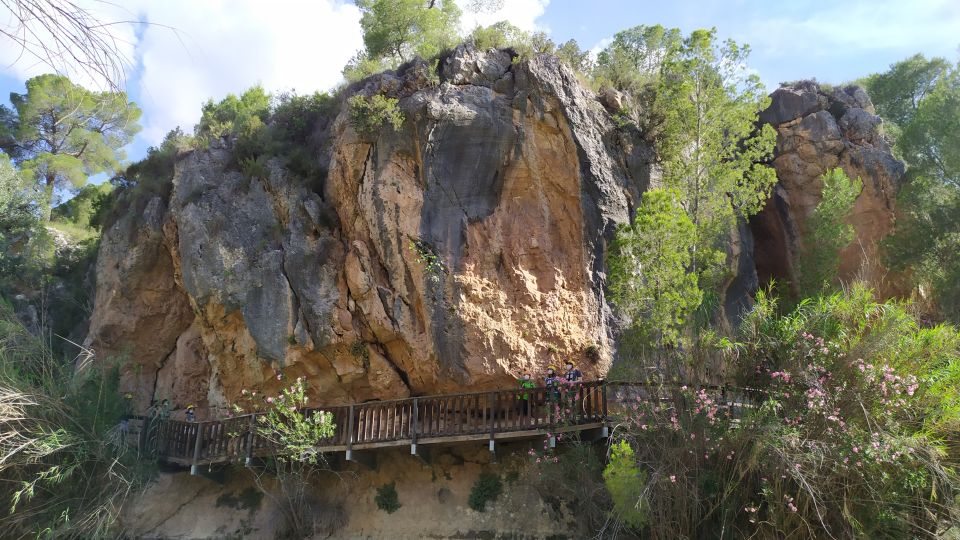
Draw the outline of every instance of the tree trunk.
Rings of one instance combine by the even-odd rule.
[[[45,177],[45,199],[42,203],[42,218],[44,224],[49,223],[51,216],[54,188],[55,174],[47,173]]]

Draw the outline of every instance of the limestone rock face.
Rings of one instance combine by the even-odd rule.
[[[774,91],[770,105],[759,117],[774,127],[778,134],[774,162],[779,182],[764,210],[752,219],[751,226],[755,241],[756,268],[762,282],[770,279],[789,280],[795,278],[795,262],[800,253],[806,220],[821,199],[823,186],[819,178],[830,168],[841,167],[850,178],[860,178],[864,185],[849,218],[856,232],[856,241],[841,254],[840,279],[866,278],[883,293],[891,294],[894,288],[879,260],[878,241],[890,232],[894,220],[895,201],[905,170],[904,164],[895,158],[882,131],[882,123],[865,91],[856,85],[828,91],[813,82],[803,82]]]
[[[573,360],[589,379],[605,375],[616,352],[617,321],[605,297],[605,255],[616,226],[628,220],[642,192],[651,184],[653,153],[638,133],[616,128],[607,109],[618,110],[619,95],[594,96],[553,56],[540,56],[517,63],[508,51],[459,47],[433,67],[419,61],[360,82],[344,92],[340,115],[324,126],[324,143],[315,149],[317,163],[327,172],[322,186],[294,175],[275,159],[251,175],[239,171],[228,140],[179,156],[170,193],[128,213],[103,233],[97,267],[96,303],[86,343],[100,355],[121,357],[124,390],[134,394],[141,411],[153,400],[170,399],[176,409],[197,404],[199,417],[220,415],[247,390],[273,394],[295,377],[306,377],[319,405],[507,387],[525,370],[540,376],[548,365]],[[732,232],[728,252],[731,271],[720,304],[730,321],[748,307],[759,282],[792,277],[806,218],[821,198],[820,174],[837,165],[865,183],[851,218],[859,241],[842,255],[844,278],[862,271],[865,260],[877,263],[877,242],[891,227],[894,197],[905,167],[893,158],[868,96],[856,86],[828,92],[813,83],[780,88],[763,116],[779,133],[774,165],[780,180],[764,212]],[[405,119],[401,127],[360,133],[351,125],[346,97],[378,94],[397,99]]]
[[[329,165],[325,186],[318,190],[274,161],[258,176],[243,175],[233,163],[228,141],[183,156],[176,166],[170,200],[155,199],[141,216],[130,216],[104,233],[98,267],[98,294],[88,341],[102,354],[120,354],[124,343],[132,343],[123,383],[146,405],[151,397],[200,406],[201,414],[217,414],[246,389],[274,392],[293,377],[305,376],[322,404],[509,386],[523,370],[541,373],[548,364],[574,359],[589,378],[604,375],[612,357],[615,324],[604,295],[604,254],[616,224],[628,221],[634,202],[649,183],[651,151],[643,142],[617,131],[599,100],[553,57],[543,56],[516,63],[507,51],[460,47],[440,63],[438,83],[424,62],[413,63],[399,72],[377,75],[351,88],[354,94],[397,97],[406,120],[400,129],[361,134],[354,129],[345,110],[334,121],[317,161]],[[588,360],[587,351],[600,350],[599,361]]]

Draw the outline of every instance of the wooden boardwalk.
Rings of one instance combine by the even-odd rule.
[[[561,388],[562,395],[549,388],[517,389],[430,396],[310,409],[332,412],[335,428],[333,436],[315,442],[320,453],[345,452],[346,460],[356,460],[357,451],[408,446],[413,454],[419,454],[418,447],[432,444],[487,441],[492,452],[497,441],[552,436],[557,433],[590,431],[592,435],[605,436],[612,408],[616,412],[624,399],[633,402],[638,398],[664,400],[655,388],[643,384],[593,381],[582,383],[576,393]],[[190,466],[195,473],[199,465],[234,462],[249,463],[253,459],[275,455],[277,448],[256,429],[258,413],[224,419],[199,422],[188,422],[176,420],[152,421],[139,417],[131,423],[132,435],[136,433],[137,447],[168,462]],[[556,416],[558,402],[570,412]],[[728,402],[731,406],[744,405],[742,398]],[[724,389],[713,387],[715,392],[727,395]]]

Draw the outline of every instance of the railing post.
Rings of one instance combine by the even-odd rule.
[[[195,427],[194,433],[195,437],[195,441],[193,457],[190,474],[193,475],[197,475],[199,470],[199,463],[201,452],[203,428],[205,424],[199,423]]]
[[[352,457],[352,445],[354,437],[354,419],[355,411],[354,406],[352,403],[349,407],[348,418],[348,429],[346,445],[346,459],[351,461]]]
[[[604,421],[606,421],[608,416],[608,405],[607,398],[608,400],[607,389],[607,384],[605,380],[600,380],[599,383],[601,387],[602,405],[602,416]]]
[[[256,417],[255,413],[251,413],[246,440],[245,463],[246,468],[252,465],[253,447],[255,432],[255,423]]]
[[[490,401],[490,422],[489,430],[490,434],[489,441],[489,452],[495,452],[495,446],[494,437],[498,412],[499,393],[495,392],[491,392],[488,397]]]
[[[411,455],[417,455],[417,445],[418,423],[418,398],[414,397],[413,400],[412,409],[411,442]]]

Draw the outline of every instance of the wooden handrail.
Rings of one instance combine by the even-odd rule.
[[[580,383],[575,389],[552,387],[521,388],[415,397],[327,407],[312,407],[304,411],[327,411],[332,413],[336,427],[334,435],[316,442],[320,451],[347,450],[348,454],[359,445],[385,445],[410,443],[412,451],[421,440],[434,442],[450,439],[489,440],[491,448],[497,435],[518,432],[553,430],[560,423],[570,426],[593,426],[607,421],[609,414],[608,402],[612,399],[608,389],[636,389],[651,394],[682,389],[680,384],[661,385],[642,382],[597,380]],[[191,465],[194,470],[202,463],[243,460],[248,464],[253,458],[274,454],[273,443],[256,430],[257,417],[266,413],[256,412],[224,419],[193,422],[128,417],[142,420],[143,430],[138,439],[142,451],[150,451],[162,457]],[[718,391],[725,396],[728,390],[749,397],[761,392],[755,389],[699,385],[691,388]],[[571,413],[557,418],[554,409],[561,406]],[[742,405],[734,399],[729,405]]]

